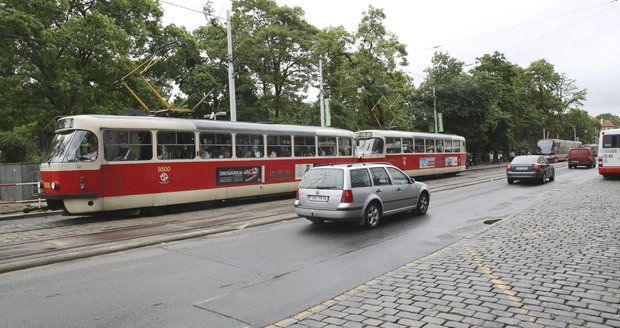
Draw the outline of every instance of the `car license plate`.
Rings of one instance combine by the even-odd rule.
[[[308,199],[309,201],[318,202],[327,202],[329,198],[328,196],[309,195],[308,195]]]
[[[515,167],[515,170],[519,171],[523,171],[527,170],[527,167]]]

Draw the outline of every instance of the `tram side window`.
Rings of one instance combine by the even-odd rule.
[[[232,158],[232,139],[231,134],[227,133],[200,133],[199,139],[200,143],[200,157],[204,159],[217,158]]]
[[[425,152],[428,153],[435,153],[435,140],[431,139],[425,139]]]
[[[461,146],[460,148],[461,143],[460,141],[454,140],[453,141],[453,152],[457,152],[455,153],[461,152]]]
[[[268,156],[272,158],[279,157],[291,157],[292,151],[291,137],[288,135],[267,135],[267,152]]]
[[[401,151],[401,142],[400,138],[386,138],[386,152],[389,153],[400,153]]]
[[[441,140],[436,140],[436,152],[439,153],[443,153],[444,151],[443,142],[445,141]]]
[[[303,136],[294,136],[294,155],[297,157],[310,157],[315,156],[316,152],[316,144],[315,137]]]
[[[444,150],[446,153],[450,153],[453,152],[452,140],[444,140]]]
[[[336,137],[318,137],[319,156],[335,156],[336,154]]]
[[[157,142],[158,146],[157,155],[158,159],[164,160],[173,159],[191,159],[195,158],[195,147],[194,132],[188,132],[164,131],[159,131],[157,134]]]
[[[235,139],[236,143],[235,147],[236,151],[236,156],[239,158],[260,158],[264,157],[264,140],[263,135],[245,134],[237,134]]]
[[[341,156],[351,156],[352,154],[352,138],[338,137],[338,155]]]
[[[152,159],[152,139],[150,131],[130,131],[106,130],[104,133],[104,158],[108,161],[125,161],[148,160]]]
[[[402,152],[405,153],[413,153],[413,139],[402,138]]]
[[[414,142],[414,149],[415,153],[424,153],[425,151],[425,140],[423,139],[415,139]]]

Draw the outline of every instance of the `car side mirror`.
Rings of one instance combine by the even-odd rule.
[[[415,179],[413,177],[409,177],[409,182],[410,184],[414,184],[415,183]]]

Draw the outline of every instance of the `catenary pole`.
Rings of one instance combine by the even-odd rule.
[[[325,127],[325,120],[323,90],[323,86],[322,65],[322,61],[320,58],[319,63],[319,75],[320,93],[319,97],[320,107],[320,121],[321,127]]]
[[[228,64],[229,92],[230,114],[230,118],[233,122],[237,121],[236,108],[235,84],[234,79],[234,68],[232,48],[232,26],[230,10],[227,10],[227,32],[228,54]]]
[[[438,120],[436,106],[436,101],[435,88],[433,85],[432,89],[433,95],[433,104],[435,129],[435,133],[438,133]]]

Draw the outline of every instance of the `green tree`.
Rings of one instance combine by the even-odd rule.
[[[417,103],[416,108],[420,109],[416,116],[425,118],[425,124],[432,125],[434,121],[433,114],[433,101],[436,101],[437,111],[443,114],[445,132],[458,134],[463,136],[467,139],[469,151],[479,154],[489,150],[499,151],[505,147],[501,137],[494,135],[500,132],[504,134],[509,125],[509,119],[497,107],[498,92],[501,79],[485,71],[479,71],[474,74],[467,74],[463,69],[464,63],[444,53],[436,53],[432,60],[433,66],[426,70],[428,77],[420,86],[417,91]],[[433,97],[433,87],[435,91],[435,97]]]
[[[386,30],[383,22],[386,17],[383,10],[369,6],[368,11],[364,13],[355,35],[358,48],[354,54],[351,74],[354,85],[361,89],[359,100],[362,110],[357,117],[359,128],[382,127],[389,127],[394,126],[402,129],[407,127],[409,123],[410,110],[407,106],[407,100],[413,91],[412,83],[409,77],[399,67],[408,66],[406,46],[398,41],[397,36]]]
[[[27,1],[9,0],[0,4],[0,48],[4,49],[0,60],[0,115],[7,119],[0,127],[7,130],[15,126],[22,126],[34,121],[36,125],[26,125],[36,131],[56,116],[91,113],[116,113],[132,105],[132,101],[117,81],[133,66],[130,58],[148,52],[149,43],[160,31],[161,10],[156,0],[116,1],[76,1],[62,0],[58,1],[40,0]]]
[[[313,79],[313,64],[310,60],[311,52],[317,32],[317,28],[305,21],[303,9],[296,7],[278,6],[274,0],[237,0],[232,3],[233,17],[233,35],[235,60],[236,64],[245,65],[252,73],[252,78],[255,82],[262,108],[267,108],[275,121],[286,121],[286,116],[296,109],[308,87],[308,81]]]

